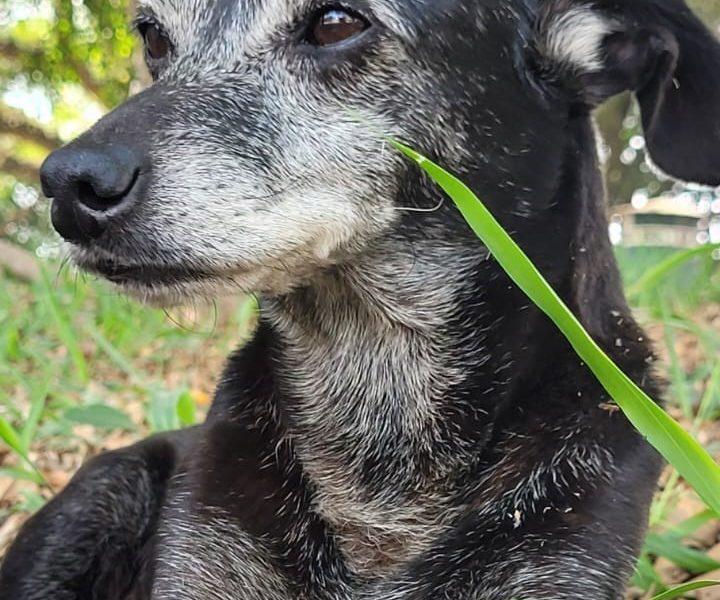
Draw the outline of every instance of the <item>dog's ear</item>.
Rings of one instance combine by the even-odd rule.
[[[553,85],[561,86],[586,105],[595,106],[613,95],[628,90],[635,92],[639,101],[648,149],[655,164],[670,175],[680,179],[710,185],[720,185],[720,43],[681,0],[542,0],[537,32],[537,49],[543,76],[551,78]]]

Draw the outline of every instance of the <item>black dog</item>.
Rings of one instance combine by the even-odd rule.
[[[602,407],[610,400],[558,332],[516,289],[435,186],[375,136],[378,129],[407,141],[460,175],[485,200],[597,339],[631,377],[657,396],[650,349],[625,303],[609,241],[590,109],[623,89],[637,92],[650,151],[659,167],[679,178],[720,185],[720,45],[679,0],[288,0],[141,0],[138,24],[156,82],[47,161],[41,173],[56,229],[69,240],[79,267],[101,274],[132,295],[161,305],[238,289],[260,294],[262,321],[254,341],[230,359],[206,425],[96,458],[24,528],[1,568],[0,595],[3,600],[151,599],[156,600],[477,600],[620,599],[642,539],[660,460],[620,414]]]

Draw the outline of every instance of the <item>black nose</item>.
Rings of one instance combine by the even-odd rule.
[[[132,192],[138,179],[141,163],[136,153],[126,146],[114,145],[98,148],[74,147],[72,144],[51,154],[41,168],[41,181],[44,194],[53,199],[51,212],[52,222],[57,231],[67,240],[80,243],[86,243],[100,236],[112,220],[119,218],[128,211],[132,204],[133,196]]]

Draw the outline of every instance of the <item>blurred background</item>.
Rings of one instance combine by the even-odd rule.
[[[65,484],[82,462],[99,451],[125,445],[149,433],[190,425],[201,419],[226,354],[253,330],[255,305],[247,299],[228,300],[211,307],[193,307],[167,312],[142,307],[111,292],[104,284],[78,274],[62,262],[60,241],[49,229],[48,204],[39,191],[37,171],[46,154],[74,137],[116,104],[149,83],[135,35],[128,26],[134,11],[133,0],[0,0],[0,556],[24,520]],[[720,452],[720,191],[681,185],[656,177],[645,163],[644,143],[634,100],[628,95],[611,100],[596,116],[603,135],[602,157],[607,177],[611,220],[610,235],[616,247],[632,304],[661,351],[670,388],[668,409],[718,458]],[[634,581],[633,598],[645,598],[673,584],[699,577],[720,578],[720,523],[670,469],[663,478],[653,510],[651,532]],[[689,0],[706,22],[720,34],[720,0]],[[698,592],[697,598],[720,599],[718,589]]]

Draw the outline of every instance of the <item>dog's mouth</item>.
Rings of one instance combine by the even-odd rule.
[[[104,258],[99,260],[79,260],[78,265],[83,269],[98,275],[118,285],[168,286],[199,281],[216,277],[217,274],[207,270],[183,266],[157,265],[135,265],[125,264],[116,260]]]

